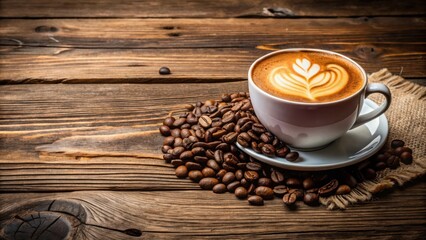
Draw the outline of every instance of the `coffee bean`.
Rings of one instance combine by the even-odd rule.
[[[240,199],[244,199],[247,198],[248,194],[247,189],[241,186],[239,187],[237,187],[234,192],[235,196]]]
[[[190,161],[189,161],[185,163],[185,165],[189,171],[194,170],[201,170],[203,167],[198,163]]]
[[[381,161],[377,162],[375,165],[375,169],[378,171],[383,170],[387,167],[385,163]]]
[[[201,171],[204,177],[215,177],[216,175],[216,173],[212,168],[206,167],[201,170],[203,171]]]
[[[185,151],[180,154],[179,158],[183,160],[188,160],[192,159],[194,155],[193,154],[192,152],[188,150],[189,151]]]
[[[219,183],[219,182],[216,178],[208,177],[209,178],[204,178],[199,181],[199,184],[201,188],[207,190],[211,190],[215,185]]]
[[[211,118],[206,115],[202,115],[199,119],[198,123],[204,128],[206,129],[210,127],[212,123],[212,122]]]
[[[173,123],[173,127],[177,127],[175,128],[181,127],[185,122],[186,124],[186,118],[180,118],[176,119]]]
[[[173,146],[174,145],[175,137],[171,136],[167,136],[169,137],[165,137],[163,141],[163,145]]]
[[[167,162],[169,162],[175,158],[172,154],[166,153],[168,154],[163,154],[163,159]]]
[[[266,130],[263,125],[259,123],[256,123],[252,125],[252,129],[255,133],[260,134],[265,132]]]
[[[168,151],[168,150],[172,149],[172,147],[168,145],[163,145],[161,149],[162,153],[167,153]]]
[[[260,186],[264,186],[269,187],[272,185],[272,182],[270,178],[263,177],[258,179],[258,183],[256,183]]]
[[[222,164],[224,162],[223,151],[221,150],[216,150],[214,153],[214,158],[216,161],[217,162],[220,164]]]
[[[402,151],[405,152],[409,152],[411,155],[413,153],[412,149],[408,147],[404,147],[406,146],[402,147]]]
[[[280,172],[275,170],[271,172],[271,179],[275,184],[279,184],[283,182],[284,180],[284,175]]]
[[[299,200],[303,199],[304,194],[303,190],[299,189],[291,189],[290,188],[289,193],[293,193],[297,195],[296,196],[297,200]]]
[[[227,190],[232,193],[234,193],[235,189],[239,187],[240,185],[240,181],[235,181],[227,185]]]
[[[260,140],[264,142],[265,143],[272,143],[272,142],[274,138],[274,137],[271,133],[267,132],[263,133],[260,136]]]
[[[252,108],[251,102],[249,101],[247,102],[245,102],[241,108],[241,110],[246,111],[250,109],[251,108]]]
[[[402,152],[401,156],[400,157],[402,163],[407,164],[411,164],[413,160],[412,154],[409,152]]]
[[[262,197],[263,199],[268,200],[273,199],[274,195],[274,194],[273,190],[269,187],[263,186],[258,186],[255,190],[255,194]]]
[[[285,147],[281,147],[283,148],[276,149],[276,152],[275,153],[277,157],[280,157],[285,158],[288,153],[290,152],[289,148]]]
[[[213,138],[218,139],[224,135],[227,134],[227,131],[222,129],[217,131],[212,134]]]
[[[196,124],[197,122],[198,124],[198,118],[194,115],[196,114],[191,113],[189,114],[188,115],[186,119],[186,122],[192,125]]]
[[[203,175],[201,171],[197,170],[191,170],[193,171],[189,171],[188,176],[193,182],[197,182],[198,183],[203,177]]]
[[[339,183],[337,179],[332,179],[330,182],[320,188],[319,188],[318,192],[320,196],[325,197],[332,196],[337,189],[339,185]]]
[[[178,166],[175,170],[175,173],[178,178],[186,178],[188,175],[188,170],[186,166],[180,165],[182,166]]]
[[[343,184],[344,185],[341,185],[338,187],[336,191],[336,195],[342,195],[347,194],[351,192],[351,188],[347,185]]]
[[[169,68],[164,66],[159,69],[159,74],[162,75],[166,75],[171,74],[171,72]]]
[[[223,142],[220,141],[215,141],[207,143],[207,148],[214,149],[220,144]]]
[[[343,176],[343,183],[347,185],[352,188],[356,187],[357,183],[357,182],[356,178],[352,175],[348,173],[345,173]]]
[[[189,137],[191,134],[189,129],[182,129],[180,132],[180,136],[184,139]]]
[[[405,144],[405,142],[401,140],[396,139],[392,141],[391,144],[391,148],[396,149],[394,148],[403,147]]]
[[[286,184],[288,187],[295,188],[300,188],[302,185],[301,181],[297,178],[289,178],[286,180]]]
[[[247,190],[252,184],[249,182],[244,178],[243,177],[240,181],[241,186],[245,187]]]
[[[262,153],[265,155],[270,156],[274,156],[275,154],[275,148],[270,144],[264,144],[261,148]]]
[[[173,146],[175,147],[182,146],[183,146],[183,139],[179,137],[176,137],[174,140]]]
[[[242,132],[244,133],[240,133],[237,138],[237,142],[242,146],[244,147],[248,147],[250,146],[251,138],[246,132]]]
[[[226,186],[224,185],[226,184],[220,183],[218,184],[217,184],[212,188],[214,189],[212,189],[214,193],[220,194],[221,193],[225,193],[227,190]]]
[[[286,193],[283,197],[282,199],[285,205],[290,206],[294,204],[297,200],[297,195],[294,193]]]
[[[235,117],[235,113],[231,111],[227,111],[229,112],[224,113],[222,117],[222,123],[226,124],[234,121]]]
[[[165,118],[163,122],[163,125],[170,127],[168,128],[173,127],[173,122],[174,124],[175,118],[171,116],[166,118]]]
[[[375,159],[377,161],[385,162],[387,159],[386,155],[384,154],[378,154]]]
[[[186,151],[186,149],[184,147],[180,146],[173,148],[172,153],[174,157],[175,155],[175,158],[178,158],[182,153]]]
[[[260,206],[264,205],[264,201],[262,197],[255,195],[254,196],[250,196],[248,199],[249,204],[253,205]]]
[[[208,147],[210,146],[206,143],[204,142],[195,142],[192,146],[192,148],[200,147],[204,149],[210,148]]]
[[[258,135],[253,130],[249,130],[248,132],[247,130],[247,134],[253,139],[251,140],[257,141],[261,140],[260,139]]]
[[[396,156],[391,156],[387,159],[386,163],[389,168],[394,169],[398,168],[400,165],[400,158]]]
[[[251,143],[251,147],[255,152],[260,153],[261,153],[261,148],[259,147],[257,142],[252,141]]]
[[[368,168],[368,167],[364,169],[363,169],[362,173],[366,179],[371,180],[375,179],[376,177],[376,170],[375,172],[372,168]]]
[[[192,148],[191,152],[192,152],[194,156],[201,156],[205,155],[205,149],[200,147],[194,147],[196,148]]]
[[[260,163],[256,162],[248,162],[246,165],[246,167],[248,170],[257,171],[261,170],[262,169],[262,165]]]
[[[306,193],[303,198],[304,203],[311,206],[315,206],[319,204],[319,195],[316,193]]]
[[[258,179],[259,178],[259,174],[255,171],[249,170],[244,172],[244,177],[247,181],[252,182]]]
[[[238,181],[239,180],[243,179],[244,175],[243,174],[243,170],[239,169],[235,172],[235,177]]]
[[[289,189],[284,185],[278,185],[273,188],[273,190],[274,194],[279,197],[283,197],[284,195],[284,194],[288,193]]]
[[[236,171],[236,167],[228,164],[226,162],[222,164],[222,166],[225,170],[230,172],[234,172]]]
[[[225,153],[223,157],[224,158],[224,162],[229,165],[235,167],[239,162],[238,158],[233,154],[229,152],[227,153]]]
[[[207,131],[206,130],[205,135],[204,139],[206,143],[207,141],[207,143],[213,141],[213,135],[211,131]]]
[[[214,159],[214,152],[210,149],[206,149],[205,152],[206,157],[210,159]]]
[[[160,126],[159,130],[162,135],[165,136],[169,136],[171,133],[170,128],[168,126],[164,125]]]
[[[224,142],[229,143],[227,144],[232,144],[236,142],[238,134],[239,133],[233,132],[231,132],[227,134],[223,137]]]
[[[235,112],[239,110],[240,110],[243,105],[243,103],[242,102],[238,102],[230,109]]]
[[[179,166],[184,165],[184,162],[180,159],[173,159],[173,161],[172,159],[170,163],[175,167],[175,168]]]
[[[303,183],[303,188],[306,189],[310,189],[314,188],[315,183],[314,182],[312,178],[306,178],[306,180],[305,178],[303,182],[302,185]]]
[[[225,169],[222,169],[218,171],[216,175],[216,176],[220,181],[222,179],[227,172]]]
[[[236,178],[234,173],[232,172],[228,172],[223,176],[222,181],[225,185],[227,185],[234,181]]]
[[[297,161],[296,160],[300,157],[299,156],[298,152],[290,152],[286,155],[285,159],[291,162]]]
[[[229,94],[222,94],[221,99],[223,102],[230,102],[232,100]]]
[[[172,129],[170,132],[171,136],[176,137],[174,138],[181,137],[181,130],[178,128],[174,128],[176,129]]]
[[[220,167],[218,164],[215,160],[211,159],[209,160],[208,160],[206,165],[211,168],[217,172],[222,169]]]
[[[230,123],[225,124],[222,128],[227,132],[230,133],[228,132],[232,132],[235,126],[235,123],[232,122]]]

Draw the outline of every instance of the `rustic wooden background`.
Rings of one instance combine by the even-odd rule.
[[[72,239],[172,239],[204,238],[331,239],[420,239],[426,235],[426,185],[423,178],[404,188],[378,195],[370,202],[351,207],[344,211],[328,211],[322,207],[314,208],[299,204],[295,210],[286,209],[278,198],[261,207],[253,207],[229,194],[219,195],[199,189],[198,185],[176,178],[172,167],[161,160],[160,148],[162,140],[157,131],[162,119],[172,110],[179,110],[186,104],[217,97],[222,93],[247,90],[246,73],[252,61],[271,50],[292,47],[316,47],[340,52],[356,60],[370,73],[386,67],[392,72],[419,84],[426,84],[426,16],[425,3],[416,0],[402,1],[300,1],[292,0],[274,1],[229,0],[223,1],[98,1],[0,0],[0,117],[0,239]],[[172,75],[158,75],[160,66],[169,66]]]

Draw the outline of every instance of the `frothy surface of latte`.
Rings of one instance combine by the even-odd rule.
[[[349,96],[361,89],[364,84],[362,72],[352,63],[345,59],[339,56],[327,53],[308,51],[303,51],[299,52],[282,52],[266,58],[256,64],[252,71],[252,79],[256,85],[265,91],[273,95],[290,101],[309,102],[328,102],[338,100]]]

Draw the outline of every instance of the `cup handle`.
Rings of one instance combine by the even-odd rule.
[[[380,93],[384,95],[385,97],[385,101],[377,108],[372,111],[365,114],[359,116],[354,124],[351,128],[352,129],[364,124],[365,123],[372,120],[382,114],[389,108],[391,101],[391,93],[388,87],[385,85],[381,83],[369,83],[366,88],[365,95],[365,99],[369,95],[373,93]]]

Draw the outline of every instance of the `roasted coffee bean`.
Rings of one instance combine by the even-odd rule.
[[[211,131],[206,131],[205,134],[204,141],[208,143],[213,141],[213,135]]]
[[[230,102],[232,100],[229,94],[222,94],[221,99],[223,102]]]
[[[221,168],[215,160],[211,159],[209,160],[208,160],[206,165],[211,168],[217,172],[218,172]]]
[[[168,150],[172,149],[172,147],[168,145],[163,145],[161,149],[162,153],[168,153]]]
[[[207,148],[214,149],[220,144],[221,144],[221,141],[215,141],[207,143]]]
[[[238,158],[233,154],[229,152],[227,153],[225,153],[223,157],[224,158],[224,162],[229,165],[235,167],[239,162]]]
[[[290,152],[289,148],[285,147],[281,147],[283,148],[276,149],[275,155],[278,157],[280,157],[285,158],[288,153]]]
[[[284,195],[285,194],[289,192],[288,186],[287,188],[285,185],[278,185],[273,188],[273,190],[274,194],[279,197],[283,197]]]
[[[187,166],[188,171],[195,170],[201,170],[203,167],[198,163],[189,161],[185,163],[186,168]]]
[[[184,162],[180,159],[173,159],[173,161],[172,159],[170,163],[175,167],[175,168],[179,166],[184,165]]]
[[[409,152],[402,152],[402,154],[400,156],[401,162],[405,164],[411,164],[413,160],[412,154]]]
[[[301,181],[297,178],[288,178],[285,182],[285,183],[288,187],[295,188],[300,188],[302,185]]]
[[[192,148],[192,150],[191,150],[194,156],[201,156],[205,155],[205,149],[200,147],[194,147],[196,148]]]
[[[271,173],[271,179],[275,184],[279,184],[283,183],[284,179],[284,176],[281,172],[274,170]]]
[[[408,147],[404,147],[406,146],[402,147],[402,151],[405,152],[409,152],[411,155],[413,153],[412,149]]]
[[[253,139],[251,140],[257,141],[261,140],[260,139],[258,135],[252,130],[248,130],[250,131],[247,131],[247,134]]]
[[[262,197],[255,195],[254,196],[250,196],[248,199],[249,204],[253,205],[260,206],[264,205],[264,201]]]
[[[237,180],[239,180],[243,179],[244,175],[243,174],[243,170],[239,169],[235,172],[235,176]]]
[[[240,127],[240,132],[246,132],[250,130],[251,130],[251,128],[253,124],[253,122],[248,122],[246,123]]]
[[[290,152],[286,155],[285,159],[291,162],[297,161],[296,160],[300,157],[299,156],[298,152]]]
[[[303,182],[302,185],[303,183],[303,188],[306,189],[310,189],[314,188],[315,184],[312,178],[306,178],[306,180],[305,178]]]
[[[213,138],[218,139],[226,134],[227,134],[226,130],[221,129],[217,131],[212,134]]]
[[[240,110],[243,105],[243,103],[242,102],[238,102],[230,109],[235,112],[239,110]]]
[[[247,182],[249,186],[248,187],[247,189],[249,194],[252,195],[256,194],[255,193],[255,189],[258,187],[254,184],[249,182]]]
[[[398,147],[394,150],[394,154],[397,156],[400,156],[403,152],[403,147]]]
[[[201,170],[203,171],[201,171],[204,177],[214,177],[216,176],[216,172],[211,168],[210,167],[206,167]]]
[[[249,182],[244,178],[243,177],[240,181],[241,186],[245,187],[247,189],[250,187],[251,183]]]
[[[264,142],[265,143],[272,143],[272,142],[274,138],[274,137],[271,133],[267,132],[265,132],[260,135],[260,140]]]
[[[302,200],[304,195],[304,194],[303,190],[299,189],[291,189],[290,188],[289,193],[293,193],[297,195],[296,196],[297,200]]]
[[[232,193],[234,193],[235,189],[239,187],[240,185],[240,181],[235,181],[227,185],[227,190]]]
[[[394,169],[398,168],[400,165],[400,158],[396,156],[391,156],[387,159],[386,163],[389,168]]]
[[[183,146],[183,139],[179,137],[176,137],[174,140],[173,147]]]
[[[248,194],[247,189],[241,186],[239,187],[237,187],[234,192],[235,196],[240,199],[244,199],[247,198]]]
[[[270,156],[274,156],[275,154],[275,148],[270,144],[264,144],[261,148],[262,153],[265,155]]]
[[[206,129],[210,127],[212,123],[212,122],[211,118],[206,115],[202,115],[199,119],[198,121],[199,125]]]
[[[263,186],[270,187],[272,184],[272,182],[270,178],[269,178],[261,177],[263,178],[259,178],[258,181],[258,186]]]
[[[172,129],[170,132],[171,136],[176,137],[174,138],[181,137],[181,130],[178,128],[174,128],[176,129]]]
[[[185,151],[180,154],[179,158],[183,160],[188,160],[192,159],[194,155],[193,154],[191,151]]]
[[[258,186],[255,190],[255,194],[262,197],[263,199],[268,200],[273,199],[274,195],[274,194],[273,190],[269,187],[263,186]]]
[[[167,154],[163,154],[163,159],[167,162],[169,162],[175,158],[172,154],[166,153]]]
[[[208,143],[202,142],[195,142],[192,146],[192,148],[200,147],[205,149],[209,147]]]
[[[244,177],[247,181],[252,182],[258,179],[259,179],[259,174],[255,171],[249,170],[244,172]]]
[[[303,198],[304,203],[311,206],[315,206],[319,204],[319,195],[316,193],[306,193]]]
[[[212,159],[214,159],[214,153],[211,149],[207,149],[206,151],[205,149],[205,154],[207,158]]]
[[[261,153],[261,148],[259,147],[257,142],[252,141],[251,143],[251,147],[255,152],[260,153]]]
[[[227,111],[229,112],[224,113],[222,117],[222,123],[226,124],[234,121],[235,117],[235,113],[231,111]]]
[[[345,173],[343,176],[343,183],[347,185],[352,188],[356,187],[357,183],[358,183],[355,177],[352,175],[348,173]]]
[[[201,188],[207,190],[211,190],[215,185],[219,183],[218,179],[210,177],[206,178],[204,178],[199,181],[199,184]]]
[[[254,123],[252,126],[252,129],[255,133],[260,134],[265,132],[266,130],[262,124],[258,123]]]
[[[347,186],[349,185],[342,184],[344,185],[341,185],[337,188],[336,193],[336,195],[342,195],[347,194],[351,192],[351,187]]]
[[[231,132],[227,134],[223,137],[224,142],[229,143],[227,144],[232,144],[236,142],[238,134],[239,133],[233,132]]]
[[[197,129],[195,132],[195,136],[200,139],[204,139],[205,137],[205,133],[204,129]]]
[[[286,193],[283,197],[282,199],[285,205],[289,206],[295,204],[296,200],[297,202],[297,197],[296,193]]]
[[[178,166],[175,170],[175,173],[178,178],[186,178],[188,175],[188,170],[186,166],[180,165],[182,166]]]
[[[223,151],[221,150],[216,150],[214,153],[214,158],[216,161],[217,162],[220,164],[222,164],[224,161]]]
[[[248,162],[246,165],[246,167],[248,170],[257,171],[261,170],[262,169],[262,165],[260,163],[256,162]]]
[[[169,136],[171,133],[170,128],[168,126],[164,125],[160,126],[159,130],[162,135],[165,136]]]
[[[246,170],[246,163],[244,162],[241,162],[237,163],[237,167],[236,165],[237,168],[242,170]]]
[[[188,129],[182,129],[180,133],[180,136],[183,138],[189,138],[187,137],[191,136],[190,130]]]
[[[234,173],[232,172],[228,172],[223,176],[222,181],[225,185],[227,185],[234,181],[235,181],[236,178]]]
[[[175,137],[171,136],[167,136],[169,137],[165,137],[163,141],[163,145],[173,146],[174,145]]]
[[[188,177],[194,182],[198,182],[197,183],[203,178],[203,175],[201,171],[197,170],[193,170],[188,173]]]
[[[320,188],[319,188],[318,192],[320,196],[325,197],[333,195],[337,189],[339,185],[339,183],[337,179],[332,179],[330,182]]]
[[[399,147],[403,147],[405,144],[405,142],[401,140],[396,139],[392,141],[391,144],[391,148],[395,149]]]
[[[384,154],[378,154],[375,159],[377,161],[385,162],[387,159],[386,155]]]
[[[183,126],[182,124],[180,128],[183,129],[190,129],[191,127],[191,125],[187,123],[184,123]]]
[[[251,108],[252,108],[251,102],[247,101],[249,102],[246,102],[242,105],[241,110],[246,111],[250,109]]]
[[[186,149],[191,149],[194,142],[189,138],[184,138],[182,141],[182,146]]]
[[[179,128],[180,127],[185,123],[186,123],[186,118],[180,118],[176,119],[173,123],[173,127]]]
[[[212,189],[214,193],[220,194],[221,193],[225,193],[227,190],[226,186],[224,185],[226,184],[220,183],[218,184],[217,184],[212,188],[214,189]]]
[[[240,133],[237,138],[237,142],[243,147],[249,147],[250,145],[251,138],[250,137],[247,133],[243,132],[244,133]]]
[[[235,166],[230,165],[225,162],[222,164],[222,167],[226,170],[230,172],[235,172],[237,170]]]
[[[227,132],[228,132],[228,133],[233,131],[235,126],[235,123],[232,122],[230,123],[225,124],[222,128]]]
[[[198,124],[198,118],[194,115],[196,114],[191,113],[189,114],[188,115],[186,119],[186,122],[192,125],[196,124],[197,122]]]
[[[170,127],[168,128],[173,127],[173,122],[174,124],[175,118],[171,116],[166,118],[165,118],[163,122],[163,125]]]
[[[180,146],[173,148],[172,153],[175,158],[178,158],[182,153],[186,151],[186,149],[184,147]]]
[[[377,171],[383,170],[387,167],[386,163],[385,163],[381,161],[378,162],[374,165],[376,166],[374,166]]]
[[[236,124],[240,126],[240,127],[244,125],[245,123],[250,122],[251,122],[251,119],[248,117],[243,117],[245,118],[240,118],[237,122]]]
[[[364,175],[365,179],[370,180],[375,179],[376,177],[376,170],[375,172],[372,168],[368,168],[368,167],[362,170],[363,177]]]
[[[222,179],[227,172],[225,169],[222,169],[218,171],[216,175],[216,176],[219,180],[223,180]]]

